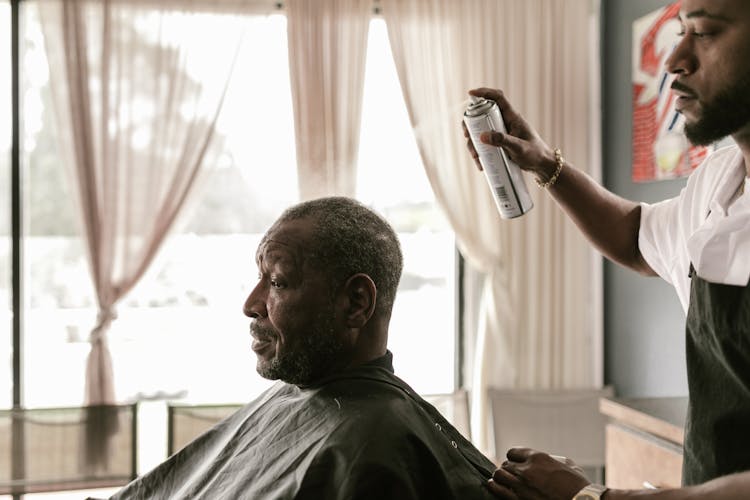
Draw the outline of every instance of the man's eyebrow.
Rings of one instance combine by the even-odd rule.
[[[272,249],[270,250],[264,251],[258,254],[257,259],[258,263],[266,262],[269,266],[283,259],[283,255],[282,257],[277,250]]]
[[[704,18],[727,22],[731,20],[725,16],[718,14],[711,13],[707,11],[703,8],[686,13],[685,19]],[[678,13],[678,20],[682,20],[682,16]]]
[[[262,243],[258,250],[256,252],[256,265],[264,262],[268,265],[272,265],[279,262],[284,263],[291,260],[295,265],[300,266],[301,262],[300,256],[296,252],[284,251],[284,248],[291,248],[290,244],[270,239],[269,239]],[[273,244],[281,245],[283,248],[276,248]]]

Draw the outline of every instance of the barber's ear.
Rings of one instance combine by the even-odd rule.
[[[344,285],[344,291],[348,300],[348,308],[346,312],[346,318],[347,326],[354,328],[361,328],[367,323],[373,314],[375,308],[377,297],[377,289],[372,279],[366,274],[361,273],[351,276]]]

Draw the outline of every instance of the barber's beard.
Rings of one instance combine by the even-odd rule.
[[[257,370],[262,377],[272,380],[281,380],[288,383],[298,385],[308,385],[314,382],[326,374],[340,357],[344,348],[343,344],[335,334],[333,324],[333,309],[319,312],[313,323],[303,332],[299,332],[295,345],[286,351],[282,351],[267,363],[258,363]],[[269,336],[273,335],[279,337],[273,332],[266,332]]]
[[[750,71],[745,76],[719,94],[713,101],[703,103],[702,115],[694,123],[685,123],[684,132],[688,140],[695,145],[707,145],[731,135],[750,122]]]

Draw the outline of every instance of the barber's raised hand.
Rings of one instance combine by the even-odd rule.
[[[582,473],[581,469],[572,461],[568,459],[563,463],[547,454],[527,448],[512,448],[507,453],[507,460],[495,472],[489,483],[489,488],[496,497],[506,500],[569,500],[585,486],[591,482]]]
[[[504,134],[499,132],[486,132],[481,135],[482,142],[503,148],[513,161],[523,169],[536,173],[539,178],[546,179],[555,171],[556,163],[553,149],[548,146],[522,116],[515,111],[501,90],[486,88],[477,88],[469,91],[470,95],[476,96],[495,101],[498,105],[508,133]],[[467,147],[480,170],[482,169],[477,153],[469,137],[468,131],[465,125],[463,125],[464,135],[467,139]]]

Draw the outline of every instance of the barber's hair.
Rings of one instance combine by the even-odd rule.
[[[403,266],[403,258],[399,241],[394,230],[384,218],[358,201],[344,197],[326,197],[303,202],[293,206],[284,211],[276,223],[299,219],[310,218],[313,225],[313,237],[307,255],[308,262],[316,268],[330,275],[332,289],[342,284],[353,275],[360,273],[368,275],[373,281],[377,289],[376,312],[390,313],[394,302]]]

